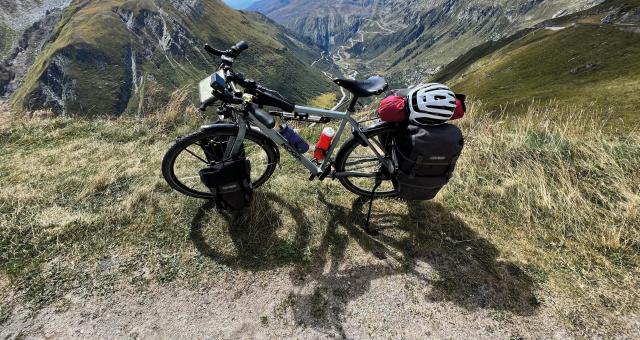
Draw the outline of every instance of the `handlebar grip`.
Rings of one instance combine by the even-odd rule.
[[[221,56],[225,53],[224,52],[216,49],[207,44],[205,44],[204,48],[207,52],[216,56]]]
[[[241,41],[236,44],[236,45],[232,47],[232,50],[234,50],[238,52],[238,53],[248,49],[249,47],[249,46],[245,41]]]

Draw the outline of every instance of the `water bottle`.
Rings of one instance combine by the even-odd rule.
[[[288,125],[284,124],[280,126],[280,134],[287,140],[290,145],[296,149],[298,153],[303,154],[307,152],[310,147],[308,143],[292,129]]]
[[[316,160],[324,160],[325,157],[330,147],[332,142],[335,135],[335,130],[330,127],[326,127],[323,131],[317,144],[314,152],[314,156]]]

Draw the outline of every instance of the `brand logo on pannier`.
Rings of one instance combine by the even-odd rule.
[[[432,160],[446,160],[447,158],[443,156],[433,156],[428,159]]]
[[[237,184],[232,184],[230,185],[222,186],[221,188],[222,190],[226,190],[235,189],[239,187],[239,185]]]

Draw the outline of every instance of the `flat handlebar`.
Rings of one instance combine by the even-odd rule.
[[[229,49],[224,51],[216,49],[205,43],[204,49],[209,53],[215,56],[221,57],[224,56],[232,58],[236,58],[239,54],[249,48],[249,45],[244,41],[240,41]]]
[[[255,96],[254,101],[255,104],[277,107],[289,112],[293,112],[295,108],[295,104],[291,102],[286,98],[276,91],[267,88],[257,84],[254,80],[245,79],[241,73],[236,74],[232,69],[233,61],[242,52],[248,49],[249,45],[244,41],[240,41],[229,49],[224,51],[216,49],[207,44],[204,47],[205,51],[215,56],[221,57],[223,62],[221,68],[224,72],[224,76],[228,86],[221,94],[225,98],[222,100],[237,104],[242,103],[242,99],[237,96],[239,92],[235,85],[236,83],[243,87],[246,93],[250,94]]]

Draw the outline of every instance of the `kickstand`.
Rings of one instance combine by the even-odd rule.
[[[370,219],[372,211],[373,204],[375,197],[375,193],[376,191],[382,183],[382,181],[380,178],[376,178],[376,182],[371,193],[371,198],[369,204],[368,212],[367,214],[367,218],[363,229],[364,229],[367,234],[371,236],[376,236],[380,233],[376,230],[371,230],[370,227]]]

